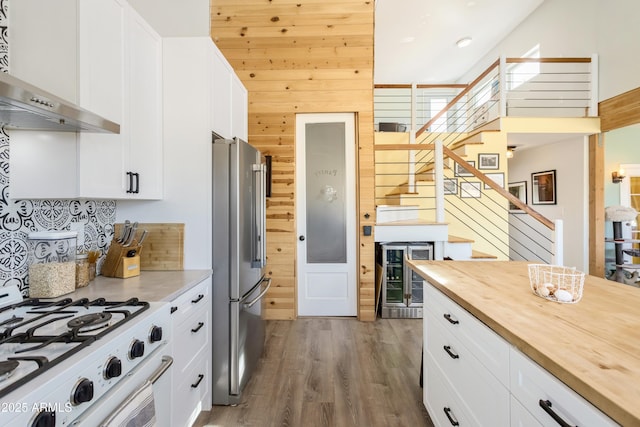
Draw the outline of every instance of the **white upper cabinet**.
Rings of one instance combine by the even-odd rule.
[[[163,186],[162,175],[162,44],[160,36],[124,0],[103,1],[99,8],[81,5],[81,10],[88,9],[82,16],[86,18],[82,28],[80,40],[87,40],[85,50],[81,51],[81,73],[81,82],[88,82],[86,90],[81,90],[81,98],[87,102],[86,108],[92,108],[110,118],[109,114],[120,115],[121,133],[117,135],[106,135],[91,133],[82,133],[79,137],[79,184],[81,197],[89,197],[123,199],[161,199]],[[113,28],[114,33],[105,32],[101,38],[94,35],[96,28]],[[112,21],[111,25],[101,22],[108,17]]]
[[[224,57],[214,45],[213,54],[211,58],[212,69],[210,75],[211,81],[210,85],[211,91],[211,122],[212,130],[221,136],[227,138],[231,138],[234,136],[232,130],[232,107],[231,103],[232,95],[232,86],[233,72]]]
[[[231,107],[232,129],[232,134],[248,142],[248,94],[246,89],[238,77],[234,73],[233,75],[231,85]]]
[[[52,2],[55,6],[48,6],[49,2],[21,0],[10,8],[12,61],[16,67],[16,76],[120,124],[120,134],[79,133],[75,134],[55,134],[43,132],[12,132],[10,136],[12,144],[10,194],[11,198],[77,198],[162,199],[162,39],[125,0],[93,0]],[[38,151],[47,150],[45,142],[64,148],[50,157],[38,155]],[[26,140],[25,149],[18,148],[14,157],[13,146]],[[53,58],[37,56],[46,50]],[[52,166],[60,173],[50,174]]]

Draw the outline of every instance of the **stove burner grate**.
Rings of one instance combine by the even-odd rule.
[[[10,377],[14,372],[17,367],[18,367],[19,363],[17,360],[8,360],[4,361],[0,361],[0,381],[3,381]]]
[[[86,332],[91,331],[102,328],[108,326],[111,319],[112,318],[112,314],[108,312],[103,312],[99,313],[93,313],[80,316],[74,318],[70,320],[67,324],[68,327],[79,332]]]

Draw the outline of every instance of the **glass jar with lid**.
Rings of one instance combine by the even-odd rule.
[[[90,266],[87,254],[78,254],[76,258],[76,288],[79,288],[87,286],[91,280],[90,275]]]
[[[30,248],[29,283],[29,296],[37,298],[51,298],[66,294],[74,291],[76,286],[76,263],[77,231],[44,231],[29,233],[28,237]]]

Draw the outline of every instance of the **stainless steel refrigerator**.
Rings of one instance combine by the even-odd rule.
[[[270,285],[270,279],[265,278],[264,269],[266,263],[265,216],[265,181],[266,169],[261,159],[261,153],[246,142],[236,138],[232,140],[219,138],[214,133],[212,154],[213,168],[212,226],[213,306],[213,333],[212,396],[214,405],[232,405],[240,402],[242,391],[256,367],[263,350],[265,338],[265,326],[262,310],[262,300]]]

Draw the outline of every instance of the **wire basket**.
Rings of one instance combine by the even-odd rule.
[[[576,271],[575,267],[567,267],[555,265],[539,264],[529,264],[529,273],[530,285],[534,294],[548,300],[560,303],[577,303],[582,297],[584,281],[584,272]]]

